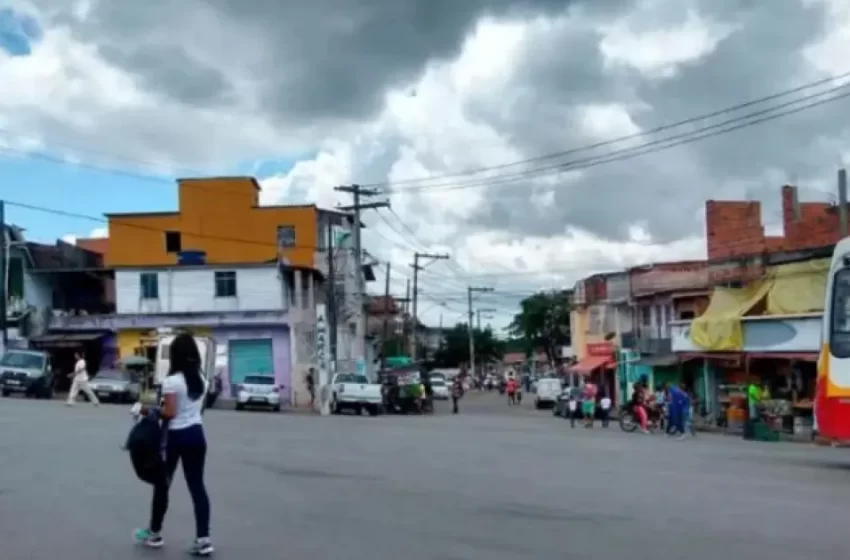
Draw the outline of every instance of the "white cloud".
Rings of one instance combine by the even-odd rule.
[[[259,35],[246,34],[243,22],[213,21],[207,8],[200,9],[197,20],[206,23],[182,39],[152,26],[151,36],[182,47],[189,58],[226,73],[233,91],[226,101],[183,103],[102,58],[98,44],[83,42],[72,26],[57,20],[27,59],[0,55],[0,125],[15,134],[0,133],[0,145],[22,150],[69,145],[68,159],[98,152],[131,166],[206,170],[297,153],[317,153],[297,163],[289,172],[261,178],[263,203],[312,201],[328,208],[351,200],[333,189],[340,184],[394,181],[398,185],[388,196],[393,209],[416,235],[411,235],[390,211],[364,212],[364,247],[392,264],[396,294],[403,290],[414,250],[452,254],[453,262],[435,262],[421,275],[425,298],[447,302],[446,317],[462,314],[467,284],[488,284],[499,288],[489,300],[508,311],[522,294],[539,287],[569,287],[582,275],[645,262],[700,257],[705,243],[695,232],[707,193],[729,197],[745,196],[749,184],[795,171],[768,162],[755,174],[734,165],[759,159],[758,145],[746,144],[733,157],[712,151],[726,142],[708,143],[704,153],[683,148],[626,164],[609,177],[601,167],[547,174],[533,181],[499,184],[499,175],[526,170],[542,163],[516,166],[481,175],[464,175],[436,183],[460,183],[485,178],[474,188],[409,188],[400,181],[448,172],[458,173],[632,134],[682,111],[703,112],[703,104],[689,99],[705,93],[715,106],[740,101],[761,83],[725,83],[719,68],[733,67],[734,56],[724,65],[710,58],[737,37],[753,40],[739,55],[795,56],[798,46],[770,43],[776,37],[787,38],[778,20],[727,18],[713,1],[643,0],[609,18],[579,10],[557,18],[483,19],[476,25],[455,56],[434,57],[412,81],[396,80],[375,115],[360,123],[347,118],[280,121],[289,96],[270,109],[263,90],[276,74],[295,70],[277,64],[277,59],[306,53],[267,51]],[[850,12],[841,0],[829,0],[833,9],[827,36],[808,39],[807,62],[798,68],[758,60],[752,63],[775,79],[766,88],[823,72],[843,71],[840,54],[850,49]],[[816,145],[818,153],[848,153],[849,138],[820,132],[817,141],[799,140],[800,153]],[[588,231],[593,224],[609,218],[622,233],[616,241]],[[74,3],[73,16],[80,21],[96,17],[92,1]],[[505,206],[486,220],[479,213],[496,201]],[[691,229],[670,226],[671,235],[658,236],[658,228],[682,222]],[[707,86],[700,73],[703,65],[715,64]],[[745,27],[759,24],[778,27],[768,34]],[[536,224],[549,221],[548,235],[537,233]],[[668,85],[677,89],[665,99],[659,91]],[[201,49],[217,34],[213,51]],[[424,317],[435,323],[439,306]],[[343,18],[327,25],[354,25]],[[578,217],[589,216],[590,223],[577,224]],[[781,22],[795,31],[799,22]],[[659,237],[680,239],[660,244]],[[622,183],[623,174],[635,183]]]

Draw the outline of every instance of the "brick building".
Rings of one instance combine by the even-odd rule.
[[[722,201],[710,200],[706,202],[706,230],[707,256],[710,264],[709,273],[711,283],[757,278],[763,276],[765,263],[760,257],[771,254],[807,251],[833,246],[841,238],[837,205],[821,202],[799,202],[796,187],[786,185],[782,189],[782,216],[783,236],[767,236],[761,218],[761,204],[757,201]]]
[[[831,203],[817,202],[799,202],[799,221],[794,214],[797,201],[797,188],[785,185],[782,189],[782,220],[784,232],[783,236],[766,236],[761,219],[761,204],[757,201],[720,201],[710,200],[706,202],[706,230],[708,259],[712,261],[747,257],[766,253],[796,251],[835,244],[840,238],[837,207]]]

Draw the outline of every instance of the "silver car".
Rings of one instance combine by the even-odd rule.
[[[140,396],[140,384],[128,373],[124,371],[108,369],[106,370],[101,370],[90,380],[90,387],[99,400],[128,403],[133,403],[139,400]]]

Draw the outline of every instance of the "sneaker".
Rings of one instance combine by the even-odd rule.
[[[214,548],[211,541],[209,537],[197,539],[193,542],[189,550],[190,554],[197,556],[210,556],[214,552]]]
[[[138,543],[151,548],[159,548],[164,545],[164,541],[159,533],[155,533],[147,529],[137,529],[134,534],[134,539]]]
[[[679,435],[677,439],[681,441],[687,438],[687,434],[682,433],[684,434]]]

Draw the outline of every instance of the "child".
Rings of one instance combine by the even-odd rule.
[[[612,403],[610,398],[604,392],[600,400],[600,404],[602,419],[602,427],[607,428],[609,423],[610,415],[610,411]]]
[[[573,393],[571,393],[567,404],[568,406],[568,413],[570,421],[571,428],[575,428],[575,423],[577,414],[578,404],[576,397]]]

